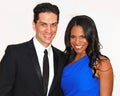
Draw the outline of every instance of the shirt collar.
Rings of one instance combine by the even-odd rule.
[[[52,50],[51,44],[46,48],[44,46],[40,43],[39,42],[36,38],[35,36],[33,39],[33,40],[36,50],[39,50],[39,53],[41,53],[45,51],[43,50],[47,49],[48,53],[49,56],[51,50]]]

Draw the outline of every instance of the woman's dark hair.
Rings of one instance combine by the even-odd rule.
[[[52,12],[57,15],[57,20],[59,23],[59,12],[60,14],[58,7],[57,6],[50,3],[40,3],[42,4],[38,4],[33,10],[34,14],[34,20],[32,20],[36,23],[39,18],[39,14],[43,12]]]
[[[76,54],[72,47],[70,43],[70,38],[71,30],[73,27],[73,26],[77,25],[82,27],[85,33],[85,37],[88,43],[88,46],[86,50],[86,54],[87,54],[90,60],[90,64],[89,62],[90,67],[94,69],[94,75],[96,71],[93,66],[94,66],[96,60],[99,60],[99,55],[101,55],[100,49],[101,45],[99,41],[98,34],[95,23],[94,22],[91,18],[85,15],[79,15],[81,16],[76,16],[72,18],[68,24],[68,25],[65,32],[65,47],[66,45],[65,53],[67,54],[68,58],[68,63],[71,63],[75,57]]]

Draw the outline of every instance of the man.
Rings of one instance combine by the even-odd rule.
[[[60,88],[60,81],[62,69],[65,61],[64,60],[64,56],[62,52],[51,45],[52,41],[55,36],[57,29],[59,18],[59,10],[57,6],[49,3],[41,3],[43,4],[39,4],[34,8],[34,12],[33,29],[34,29],[36,33],[34,38],[33,38],[29,41],[21,44],[13,45],[8,46],[6,50],[5,54],[2,59],[0,65],[0,96],[62,96],[62,92]],[[45,88],[46,84],[45,83],[46,80],[43,79],[43,62],[44,52],[45,48],[48,52],[49,64],[49,75],[48,88],[46,90]],[[48,89],[47,93],[46,91]]]

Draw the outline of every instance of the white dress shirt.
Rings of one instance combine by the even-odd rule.
[[[53,51],[51,45],[51,44],[46,48],[42,45],[41,45],[37,39],[36,38],[35,36],[33,39],[33,41],[37,55],[40,67],[42,75],[43,73],[43,62],[44,50],[47,49],[48,53],[49,65],[49,79],[48,86],[48,90],[47,95],[49,92],[50,86],[51,86],[54,74],[54,64]]]

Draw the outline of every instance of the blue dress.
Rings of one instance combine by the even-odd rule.
[[[65,66],[63,71],[61,83],[61,86],[64,93],[64,96],[101,96],[98,94],[100,94],[99,90],[100,86],[99,83],[99,79],[95,78],[92,77],[93,73],[91,68],[89,66],[89,58],[87,55],[81,58],[81,59],[77,61],[72,64]]]

